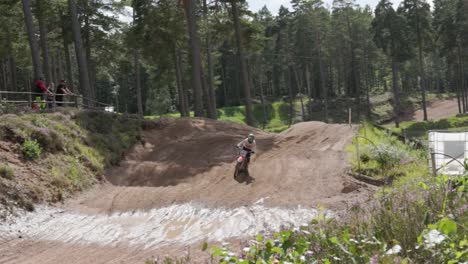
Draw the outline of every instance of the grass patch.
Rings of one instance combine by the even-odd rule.
[[[423,149],[415,149],[414,145],[410,143],[409,145],[405,144],[395,137],[382,130],[375,127],[369,123],[365,123],[360,128],[352,144],[346,148],[350,154],[352,166],[354,171],[372,177],[384,179],[405,176],[411,176],[425,174],[429,169],[426,159],[428,153]]]
[[[400,128],[390,127],[395,132],[407,135],[409,137],[413,137],[423,139],[427,139],[428,131],[433,130],[463,131],[468,130],[468,116],[464,115],[460,115],[451,117],[434,121],[420,121],[418,122],[414,121],[404,122],[400,124]]]
[[[117,164],[122,158],[130,147],[141,140],[142,120],[127,118],[119,115],[100,112],[84,111],[67,115],[59,113],[45,114],[4,115],[0,123],[0,129],[3,135],[1,140],[9,142],[8,146],[12,146],[10,150],[21,152],[25,158],[31,161],[25,171],[31,170],[30,174],[24,175],[38,180],[28,181],[26,177],[14,177],[15,184],[23,185],[22,190],[15,192],[19,198],[13,200],[22,201],[59,201],[73,193],[88,188],[99,179],[106,167]],[[0,194],[12,192],[14,185],[9,185],[2,189]],[[26,203],[16,203],[26,208],[30,206]]]
[[[259,104],[253,104],[254,127],[261,128],[270,132],[280,132],[285,130],[288,128],[289,116],[289,104],[284,102],[274,102],[265,104],[265,108]],[[217,112],[218,120],[222,121],[231,122],[242,124],[246,124],[245,106],[233,106],[231,107],[218,108]],[[170,113],[170,114],[161,115],[167,117],[180,118],[180,113]],[[161,116],[146,116],[145,119],[155,119],[161,117]],[[193,111],[189,115],[194,116]],[[295,117],[295,110],[294,112],[293,120]]]
[[[4,163],[6,164],[0,164],[0,177],[3,178],[10,180],[13,180],[15,176],[14,171],[10,168],[8,164]]]
[[[26,159],[30,160],[34,160],[38,158],[39,158],[43,151],[41,146],[39,144],[35,139],[28,139],[24,141],[21,147],[23,155]]]

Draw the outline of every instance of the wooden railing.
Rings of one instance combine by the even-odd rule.
[[[57,94],[53,94],[50,96],[50,100],[44,98],[44,93],[22,92],[4,91],[0,91],[0,104],[9,104],[19,106],[28,106],[33,109],[34,104],[41,105],[45,105],[45,109],[51,109],[55,110],[57,107],[62,106],[90,109],[97,110],[113,112],[114,108],[112,105],[100,102],[77,94],[63,95],[63,101],[57,101],[56,98]],[[42,98],[39,100],[38,98]]]

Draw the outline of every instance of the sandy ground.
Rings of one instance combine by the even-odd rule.
[[[427,105],[427,114],[429,120],[436,120],[449,117],[454,116],[459,113],[457,100],[455,97],[450,99],[440,100],[432,102]],[[402,121],[423,121],[424,116],[422,108],[411,114],[408,114],[402,117]]]
[[[106,176],[108,183],[99,186],[58,207],[39,207],[36,213],[24,215],[0,227],[0,263],[56,263],[64,261],[72,263],[134,263],[156,255],[183,255],[188,246],[195,247],[210,237],[212,242],[246,238],[256,233],[278,230],[284,225],[291,226],[303,224],[320,213],[315,209],[318,205],[339,213],[353,204],[365,202],[374,189],[345,175],[348,164],[345,146],[349,144],[357,128],[344,125],[330,125],[318,122],[299,123],[281,134],[271,134],[240,125],[203,119],[179,119],[168,121],[163,128],[145,132],[145,144],[135,146],[120,166],[109,170]],[[257,133],[258,150],[250,166],[251,178],[237,181],[232,178],[236,151],[234,145],[250,132]],[[197,252],[194,256],[201,257],[206,255]]]

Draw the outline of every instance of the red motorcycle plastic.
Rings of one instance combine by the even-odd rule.
[[[236,159],[236,163],[235,167],[234,178],[236,179],[239,177],[237,176],[244,175],[242,176],[247,177],[249,176],[248,165],[249,162],[247,156],[249,153],[249,151],[248,151],[244,149],[239,149],[239,153],[237,158]],[[250,152],[252,154],[255,152]]]

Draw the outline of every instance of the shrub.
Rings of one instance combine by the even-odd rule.
[[[7,165],[9,164],[3,164],[1,165],[0,166],[0,177],[10,180],[12,180],[14,177],[14,171]]]
[[[31,139],[28,139],[24,141],[22,145],[22,151],[23,155],[26,159],[33,160],[37,159],[42,153],[42,148],[39,143],[35,140]]]
[[[38,143],[47,151],[53,152],[62,150],[64,145],[63,140],[56,132],[51,129],[45,128],[38,128],[40,129],[35,129],[31,131],[31,137],[37,140]]]
[[[375,146],[369,146],[370,158],[376,161],[382,170],[388,170],[394,168],[401,161],[409,158],[409,155],[403,150],[395,146],[384,144],[379,144]]]
[[[360,158],[361,162],[366,163],[368,163],[370,160],[370,156],[366,153],[362,153],[360,156]]]

